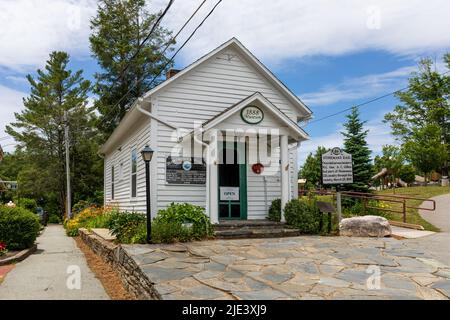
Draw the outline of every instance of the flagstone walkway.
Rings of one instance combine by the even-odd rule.
[[[125,245],[124,248],[153,283],[163,299],[450,299],[450,261],[441,261],[438,255],[428,253],[426,247],[432,243],[434,235],[427,237],[427,244],[414,240],[396,240],[392,238],[373,239],[365,238],[330,237],[307,236],[277,239],[223,240],[196,242],[184,245]],[[450,240],[449,235],[436,234],[438,243],[444,243]],[[447,250],[448,246],[440,249]]]

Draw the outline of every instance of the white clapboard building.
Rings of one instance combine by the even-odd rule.
[[[101,148],[105,163],[104,181],[105,205],[117,205],[122,210],[146,212],[145,165],[139,152],[147,145],[155,151],[150,166],[150,197],[152,216],[173,202],[187,202],[204,207],[213,224],[228,219],[265,219],[272,200],[280,198],[283,204],[297,195],[297,153],[301,142],[308,139],[308,135],[297,125],[311,117],[311,111],[252,54],[237,39],[233,38],[182,70],[169,70],[166,80],[148,92],[134,103],[113,133]]]

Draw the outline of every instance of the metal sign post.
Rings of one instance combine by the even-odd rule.
[[[339,184],[349,184],[353,183],[353,176],[352,155],[345,152],[339,148],[336,147],[327,152],[322,155],[322,183],[330,185],[336,185],[336,197],[337,215],[340,222],[342,218],[342,214],[341,193],[339,190]]]

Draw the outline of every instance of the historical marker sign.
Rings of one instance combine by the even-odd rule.
[[[194,158],[172,157],[168,156],[166,160],[166,182],[169,184],[192,184],[197,185],[202,184],[206,184],[206,164],[200,159]]]
[[[352,155],[345,152],[339,148],[334,148],[322,155],[322,178],[323,184],[346,184],[353,183]]]

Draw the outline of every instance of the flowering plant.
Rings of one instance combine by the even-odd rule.
[[[6,244],[2,242],[0,242],[0,256],[5,255],[8,251],[6,247]]]

